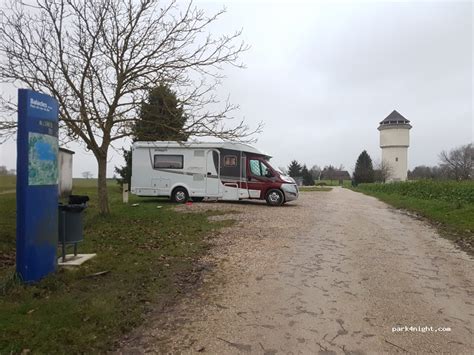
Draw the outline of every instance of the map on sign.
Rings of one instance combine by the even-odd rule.
[[[57,184],[58,176],[58,164],[57,160],[58,150],[58,139],[53,136],[37,133],[29,132],[29,145],[28,182],[29,185],[53,185]]]

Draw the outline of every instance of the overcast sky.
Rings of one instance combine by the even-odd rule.
[[[471,142],[474,134],[473,117],[473,57],[473,4],[469,2],[383,2],[379,1],[351,2],[318,1],[298,2],[288,0],[279,2],[255,1],[209,2],[199,1],[195,4],[209,12],[214,12],[226,4],[227,12],[212,28],[213,33],[228,33],[243,27],[243,38],[252,48],[241,57],[248,68],[241,70],[229,67],[225,72],[227,77],[218,91],[223,99],[229,94],[232,102],[241,105],[237,117],[244,117],[249,125],[254,127],[262,120],[265,126],[255,146],[273,156],[273,166],[286,166],[293,158],[309,165],[343,165],[351,172],[360,152],[366,149],[374,160],[380,160],[378,123],[395,109],[411,121],[413,128],[410,133],[409,166],[437,164],[439,151]],[[96,173],[96,164],[93,156],[75,145],[69,145],[76,153],[74,160],[74,177],[87,170]],[[14,169],[16,162],[15,142],[8,142],[0,146],[0,164]],[[112,177],[114,165],[122,164],[120,155],[112,151],[108,172]]]

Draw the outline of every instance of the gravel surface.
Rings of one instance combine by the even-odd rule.
[[[215,265],[204,273],[203,284],[191,293],[169,312],[153,314],[146,326],[136,332],[121,351],[128,352],[236,354],[240,353],[273,354],[394,353],[399,352],[474,353],[473,329],[474,313],[474,263],[472,258],[455,247],[424,222],[406,215],[371,197],[336,187],[330,192],[304,192],[299,200],[277,208],[270,208],[260,202],[246,203],[205,203],[177,207],[182,211],[205,209],[229,210],[232,214],[213,218],[235,218],[239,222],[212,239],[214,246],[202,265]],[[450,332],[423,331],[424,327],[451,328]],[[416,331],[393,331],[394,327],[423,327]]]

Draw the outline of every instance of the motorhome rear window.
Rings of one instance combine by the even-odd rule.
[[[175,169],[183,169],[183,155],[154,155],[154,168]]]
[[[224,155],[224,166],[230,167],[234,167],[237,166],[237,156],[230,155],[226,155],[225,157]]]

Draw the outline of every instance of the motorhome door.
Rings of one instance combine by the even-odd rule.
[[[219,151],[215,150],[208,150],[206,156],[206,196],[220,196],[220,190],[219,188],[221,184],[220,179],[220,155]]]
[[[240,175],[240,181],[239,186],[240,184],[239,194],[239,198],[244,199],[246,199],[250,197],[247,184],[247,160],[245,156],[241,156]]]
[[[268,187],[269,183],[269,178],[265,175],[267,175],[269,169],[262,159],[255,157],[249,157],[248,162],[248,168],[247,185],[249,193],[250,198],[264,198],[263,194]]]

